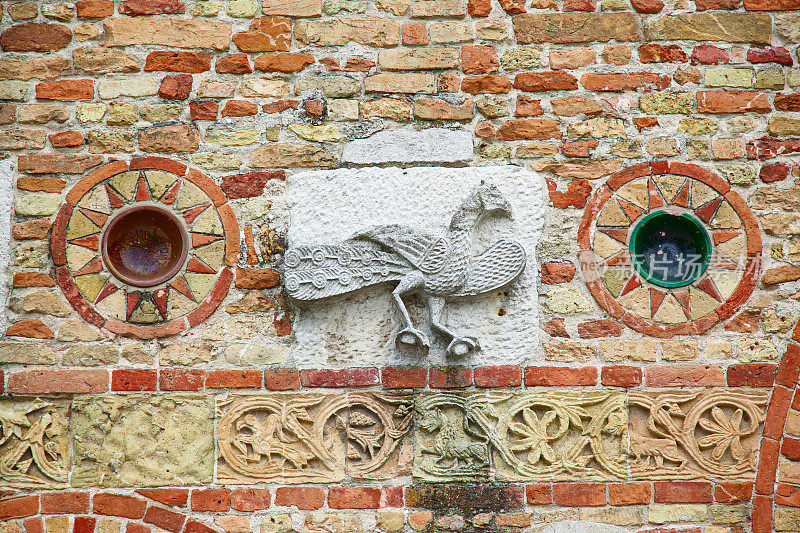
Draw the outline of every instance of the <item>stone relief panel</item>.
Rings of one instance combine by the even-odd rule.
[[[73,401],[74,468],[72,478],[72,486],[97,486],[110,487],[208,484],[212,481],[214,449],[213,444],[213,398],[203,395],[177,394],[152,395],[135,394],[127,395],[77,397]]]
[[[695,390],[631,391],[628,398],[630,409],[629,433],[630,437],[630,469],[632,477],[640,479],[753,479],[757,465],[759,438],[769,399],[769,391],[750,389],[704,389]]]
[[[288,178],[289,246],[285,257],[287,293],[299,304],[294,327],[297,343],[292,355],[298,367],[353,365],[374,361],[377,355],[389,364],[403,364],[467,359],[474,364],[497,364],[520,363],[536,357],[526,347],[537,342],[539,330],[537,272],[530,268],[543,227],[545,207],[543,180],[534,173],[511,165],[475,168],[365,168],[301,172]]]
[[[69,464],[69,400],[55,400],[16,398],[0,400],[0,486],[12,487],[51,488],[63,487],[67,483]]]
[[[354,478],[386,479],[409,474],[412,442],[407,437],[411,429],[413,397],[409,392],[364,392],[346,394],[294,394],[236,395],[218,399],[217,410],[218,481],[223,482],[252,483],[263,482],[298,483],[333,482],[342,480],[346,474]]]
[[[567,391],[507,393],[497,391],[488,394],[488,415],[494,430],[496,445],[494,457],[498,481],[560,481],[584,479],[601,480],[615,480],[626,476],[626,443],[628,419],[624,392],[608,391]]]

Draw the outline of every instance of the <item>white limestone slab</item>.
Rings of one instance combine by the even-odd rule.
[[[417,130],[409,127],[404,129],[383,130],[363,139],[355,139],[347,143],[342,153],[342,162],[363,165],[387,163],[450,163],[468,161],[473,158],[473,137],[470,132],[463,130],[452,130],[441,128],[432,128]]]
[[[406,298],[413,321],[431,338],[432,346],[426,361],[434,364],[520,364],[536,359],[539,331],[536,248],[543,230],[546,199],[544,178],[515,165],[500,166],[460,168],[420,167],[403,169],[395,167],[326,170],[302,172],[287,178],[287,205],[290,220],[287,238],[290,246],[340,243],[357,233],[373,226],[399,224],[434,234],[444,234],[452,216],[462,202],[483,180],[498,187],[512,207],[512,217],[487,217],[473,229],[472,252],[477,255],[501,238],[516,240],[525,248],[528,258],[525,271],[507,290],[451,302],[445,309],[444,322],[460,332],[478,336],[482,349],[458,361],[446,356],[444,339],[430,332],[428,310],[420,298]],[[394,336],[402,328],[401,316],[391,300],[392,285],[384,284],[349,294],[311,302],[299,308],[294,325],[296,344],[292,352],[293,362],[301,367],[341,367],[345,366],[425,363],[427,357],[395,347]]]
[[[11,220],[13,199],[14,183],[12,173],[12,163],[10,158],[0,161],[0,277],[0,301],[5,305],[9,297],[10,276],[9,271],[11,259]],[[0,319],[0,328],[5,331],[7,324],[7,318],[5,312]]]

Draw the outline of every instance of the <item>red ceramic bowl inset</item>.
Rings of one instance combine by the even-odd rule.
[[[182,267],[188,254],[188,235],[182,222],[171,212],[160,207],[139,205],[120,212],[110,222],[103,235],[101,247],[103,259],[107,267],[118,278],[124,282],[137,287],[151,287],[165,282],[173,277]]]

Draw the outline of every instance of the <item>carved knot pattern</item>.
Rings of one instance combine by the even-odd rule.
[[[700,334],[733,315],[752,293],[760,271],[762,246],[757,220],[743,199],[721,178],[692,164],[655,162],[637,165],[616,174],[597,190],[586,210],[578,234],[579,258],[587,285],[596,301],[613,317],[618,318],[635,330],[648,335],[668,337],[678,334]],[[649,282],[638,273],[632,262],[630,244],[633,229],[648,215],[658,211],[688,215],[700,225],[711,239],[710,262],[700,276],[689,285],[672,288],[661,287]]]
[[[358,478],[385,479],[409,473],[410,467],[410,443],[405,437],[411,430],[413,407],[412,394],[400,392],[384,393],[367,392],[336,395],[268,395],[232,396],[218,402],[217,440],[220,458],[219,480],[249,483],[264,481],[287,483],[325,482],[341,481],[346,475]]]
[[[209,316],[224,299],[233,276],[231,268],[239,258],[239,228],[232,210],[222,190],[208,177],[179,163],[155,156],[132,160],[130,166],[120,160],[101,167],[72,187],[54,223],[51,246],[58,282],[67,299],[85,320],[118,334],[127,334],[147,338],[173,335],[197,324]],[[172,213],[188,234],[188,255],[174,276],[155,286],[143,288],[128,285],[110,270],[101,252],[102,238],[114,216],[135,206],[154,206]]]
[[[765,420],[769,393],[761,390],[738,390],[732,389],[709,392],[703,390],[658,392],[633,391],[628,395],[631,414],[630,437],[631,473],[633,477],[643,479],[728,479],[751,478],[756,469],[758,444],[761,423]]]
[[[38,398],[30,401],[0,400],[0,486],[17,487],[56,487],[65,486],[68,477],[69,459],[68,413],[69,401],[57,400],[46,401]]]

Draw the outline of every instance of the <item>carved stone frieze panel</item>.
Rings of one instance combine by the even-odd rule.
[[[561,481],[585,479],[600,480],[612,480],[626,477],[626,454],[627,412],[624,392],[609,390],[602,391],[488,392],[488,414],[494,433],[494,458],[498,481]]]
[[[0,486],[48,488],[61,487],[67,483],[69,463],[69,446],[68,423],[69,400],[16,398],[0,400]]]
[[[755,389],[699,389],[691,390],[631,391],[629,395],[630,417],[629,425],[630,445],[630,469],[632,477],[642,479],[750,479],[754,477],[758,456],[758,442],[769,399],[769,391]]]
[[[195,485],[211,483],[213,475],[213,400],[206,395],[196,394],[130,394],[132,395],[88,396],[74,398],[72,406],[72,425],[75,463],[71,481],[73,486],[102,486],[106,487],[182,485]]]
[[[489,477],[491,459],[488,420],[486,416],[486,394],[481,393],[431,393],[418,395],[415,399],[416,422],[414,438],[415,443],[413,476],[428,481],[486,481]]]
[[[282,394],[234,395],[217,400],[218,479],[222,482],[256,483],[265,481],[287,483],[333,482],[342,480],[346,473],[355,478],[384,479],[408,474],[410,469],[410,439],[406,438],[411,428],[413,398],[410,393],[357,392],[346,394]]]

